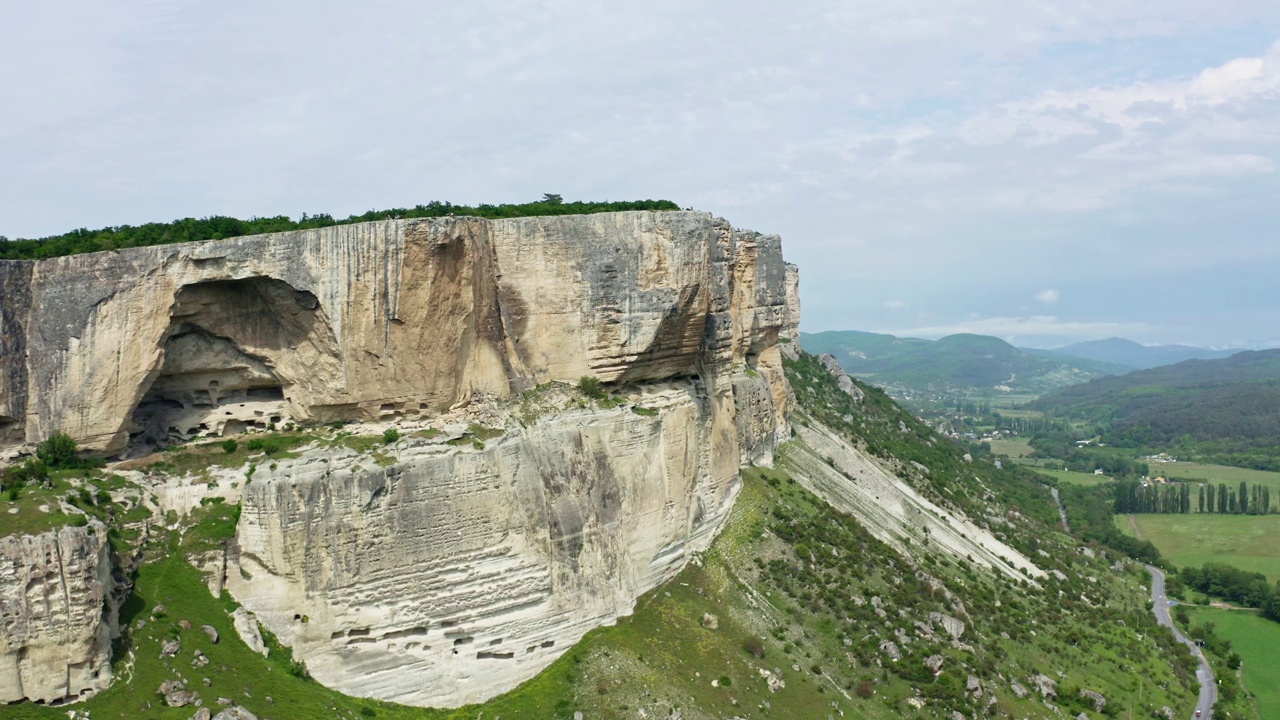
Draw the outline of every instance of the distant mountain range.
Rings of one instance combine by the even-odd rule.
[[[1125,372],[1131,368],[1083,358],[1056,358],[1025,352],[996,337],[968,334],[951,335],[934,341],[855,331],[831,331],[814,334],[801,333],[801,344],[808,353],[831,353],[846,372],[879,385],[925,391],[976,391],[1038,393],[1080,383],[1097,377]]]
[[[1228,358],[1239,351],[1223,351],[1180,345],[1147,346],[1121,338],[1084,342],[1053,349],[1018,348],[996,337],[968,334],[951,335],[935,341],[859,331],[829,331],[818,333],[801,333],[801,345],[811,353],[831,353],[849,374],[883,386],[924,391],[1003,391],[1023,393],[1042,393],[1099,378],[1170,365],[1188,360],[1210,360]]]
[[[1108,339],[1079,343],[1049,350],[1020,348],[1025,352],[1039,356],[1068,361],[1075,359],[1084,359],[1106,363],[1131,370],[1148,369],[1178,363],[1192,359],[1210,360],[1226,358],[1240,351],[1233,350],[1214,350],[1182,345],[1167,345],[1145,346],[1124,338],[1114,337]]]

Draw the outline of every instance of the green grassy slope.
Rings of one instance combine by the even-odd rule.
[[[1197,624],[1213,623],[1215,634],[1230,641],[1232,650],[1242,658],[1241,671],[1243,691],[1248,694],[1241,701],[1253,711],[1253,717],[1263,720],[1280,717],[1280,664],[1275,650],[1280,647],[1280,625],[1250,613],[1208,608],[1193,608],[1191,612],[1192,621]]]
[[[1200,567],[1207,563],[1224,563],[1247,571],[1264,573],[1273,584],[1280,580],[1280,515],[1228,515],[1206,514],[1170,515],[1141,514],[1116,516],[1116,524],[1123,532],[1152,542],[1166,559],[1182,567]]]
[[[231,601],[213,598],[182,556],[226,537],[231,508],[210,506],[200,510],[185,533],[157,534],[143,549],[145,559],[124,619],[130,633],[120,642],[115,686],[79,707],[97,717],[189,718],[192,708],[164,709],[155,690],[164,679],[181,675],[209,706],[227,697],[265,718],[571,718],[576,710],[593,719],[665,718],[676,708],[686,720],[742,718],[950,718],[954,711],[970,717],[1039,717],[1050,713],[1037,693],[1018,698],[1012,683],[1031,688],[1030,676],[1042,673],[1059,683],[1056,704],[1071,716],[1088,709],[1077,689],[1097,689],[1116,709],[1135,704],[1135,716],[1150,717],[1164,704],[1183,711],[1193,702],[1190,657],[1151,621],[1140,569],[1111,570],[1112,559],[1054,531],[1057,515],[1043,487],[1024,469],[999,470],[985,457],[966,462],[963,450],[933,433],[874,388],[866,388],[863,403],[853,403],[810,355],[786,366],[803,408],[797,421],[827,424],[849,442],[903,473],[916,462],[930,469],[908,477],[915,490],[988,526],[1049,572],[1038,586],[978,570],[965,560],[916,546],[904,554],[880,542],[858,518],[836,511],[779,469],[748,468],[727,526],[709,549],[673,580],[638,599],[634,615],[592,632],[537,678],[483,705],[448,711],[420,709],[344,697],[307,680],[279,647],[267,659],[251,653],[237,638],[226,615]],[[25,705],[0,708],[0,718],[63,718],[66,710]],[[960,619],[966,628],[956,643],[930,617],[932,611]],[[184,647],[176,659],[160,659],[159,644],[171,636],[181,638]],[[219,645],[203,640],[202,623],[219,629]],[[190,667],[196,647],[212,661],[206,668]],[[894,642],[903,658],[892,661],[882,642]],[[772,689],[762,670],[786,684]],[[928,658],[942,661],[936,674],[925,666]]]

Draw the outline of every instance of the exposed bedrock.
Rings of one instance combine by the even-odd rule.
[[[346,693],[419,705],[456,706],[496,695],[533,676],[593,628],[630,613],[638,596],[676,574],[696,552],[705,550],[726,518],[738,491],[741,455],[773,453],[774,403],[766,379],[742,374],[731,384],[735,397],[722,403],[692,380],[650,384],[640,401],[651,413],[639,414],[627,407],[569,410],[545,416],[481,448],[422,443],[398,451],[397,462],[384,468],[345,449],[281,462],[275,471],[261,468],[245,490],[237,540],[227,571],[227,588],[303,660],[317,680]],[[753,451],[741,447],[767,435]]]
[[[112,582],[105,527],[95,520],[85,527],[70,527],[32,536],[13,536],[0,539],[0,703],[28,700],[46,703],[58,703],[78,699],[106,688],[111,680],[111,609],[109,604]]]
[[[256,470],[244,496],[236,542],[226,556],[226,588],[302,658],[317,679],[344,692],[422,705],[460,705],[502,692],[537,673],[589,630],[630,612],[638,595],[668,579],[710,543],[731,509],[744,463],[770,464],[795,401],[783,374],[778,339],[797,337],[796,272],[783,264],[779,238],[735,229],[709,214],[638,212],[489,221],[475,218],[388,221],[204,243],[140,248],[27,263],[1,263],[0,443],[31,443],[61,429],[87,447],[110,453],[138,444],[157,444],[291,421],[375,420],[458,412],[477,396],[509,413],[504,436],[472,445],[408,436],[375,458],[338,447],[315,447]],[[599,378],[640,406],[581,407],[574,400],[517,423],[522,392],[554,380],[574,384],[584,375]],[[65,642],[68,648],[99,632],[91,627]],[[65,693],[97,687],[70,680]]]
[[[158,441],[213,435],[280,417],[303,422],[394,417],[442,411],[480,391],[505,397],[543,382],[592,375],[607,382],[628,383],[691,375],[722,375],[724,367],[746,365],[779,380],[776,338],[795,335],[779,238],[733,229],[722,220],[697,212],[630,213],[493,220],[462,217],[378,222],[199,243],[137,248],[28,262],[0,262],[0,442],[33,442],[61,429],[87,447],[112,453],[123,449],[130,438]]]

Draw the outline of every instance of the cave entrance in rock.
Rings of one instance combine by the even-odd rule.
[[[149,374],[132,417],[130,434],[131,446],[161,446],[198,437],[234,434],[250,428],[269,428],[289,420],[287,392],[292,380],[280,373],[281,360],[301,342],[305,342],[320,327],[327,328],[315,296],[274,278],[257,277],[243,280],[211,281],[182,287],[171,310],[170,325],[162,341],[162,362]]]

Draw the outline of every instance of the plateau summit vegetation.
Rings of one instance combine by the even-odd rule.
[[[564,201],[559,194],[546,194],[541,200],[529,203],[464,205],[435,201],[410,207],[373,210],[343,218],[336,218],[329,214],[303,214],[296,220],[287,216],[255,217],[245,220],[224,216],[179,219],[166,223],[148,223],[136,226],[123,225],[91,230],[82,228],[58,235],[35,239],[10,239],[0,235],[0,260],[39,259],[125,248],[222,239],[241,236],[318,228],[374,221],[390,218],[422,218],[456,216],[503,218],[586,214],[642,210],[661,211],[680,210],[679,206],[668,200],[615,201]]]

